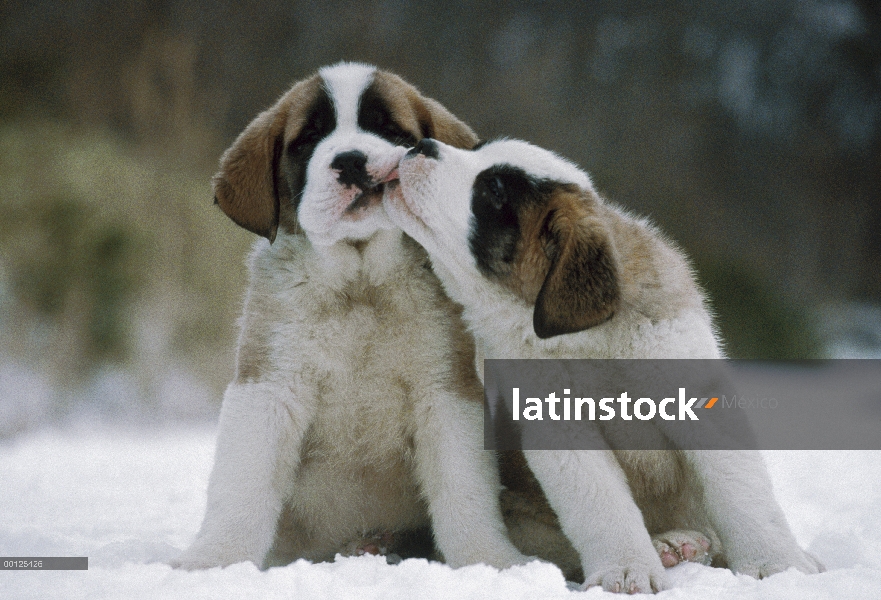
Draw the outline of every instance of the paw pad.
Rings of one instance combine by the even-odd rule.
[[[653,543],[664,567],[669,568],[683,562],[695,562],[703,564],[708,564],[711,558],[709,552],[712,542],[705,536],[697,531],[674,530],[653,537]]]

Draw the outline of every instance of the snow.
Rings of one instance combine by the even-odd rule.
[[[202,517],[215,437],[212,427],[113,428],[82,425],[37,431],[0,445],[0,556],[89,556],[89,571],[0,571],[0,599],[56,598],[197,599],[231,598],[388,599],[420,598],[537,599],[614,597],[598,589],[571,593],[556,567],[538,562],[500,572],[482,565],[453,570],[442,564],[410,559],[392,567],[379,557],[340,558],[334,563],[311,564],[304,561],[262,572],[250,563],[192,573],[173,570],[163,563],[188,545],[196,533]],[[834,451],[790,452],[764,452],[775,486],[775,490],[799,542],[819,556],[830,571],[810,577],[792,570],[759,581],[724,570],[686,563],[668,570],[670,588],[658,598],[786,599],[881,598],[881,452]]]

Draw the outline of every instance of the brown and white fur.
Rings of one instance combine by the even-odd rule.
[[[484,358],[722,358],[722,354],[705,302],[684,256],[649,224],[601,200],[584,172],[551,152],[517,140],[500,140],[467,152],[427,138],[405,155],[399,166],[400,185],[385,195],[390,218],[426,248],[448,294],[465,307],[464,315]],[[522,551],[554,560],[566,570],[580,559],[586,586],[599,585],[610,591],[656,591],[664,587],[664,565],[712,556],[737,572],[762,577],[793,567],[810,574],[823,568],[798,546],[773,493],[769,476],[759,453],[714,451],[607,451],[524,451],[525,459],[556,515],[535,507],[536,488],[516,465],[503,464],[503,481],[509,488],[504,508],[513,538]],[[553,537],[558,526],[568,540]]]
[[[238,224],[264,237],[255,243],[249,260],[250,280],[242,316],[235,377],[223,398],[215,459],[209,483],[205,517],[194,543],[172,564],[190,570],[247,561],[263,566],[284,564],[298,558],[328,560],[355,539],[432,526],[437,547],[451,566],[483,562],[500,568],[526,560],[508,540],[498,504],[499,482],[493,454],[482,449],[482,389],[474,368],[473,347],[456,306],[444,294],[423,250],[388,220],[381,201],[386,179],[408,146],[429,135],[458,147],[471,147],[478,141],[471,130],[442,107],[396,76],[367,65],[344,63],[326,68],[300,82],[252,122],[224,154],[214,184],[217,205]]]

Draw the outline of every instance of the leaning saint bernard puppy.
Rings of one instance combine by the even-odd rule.
[[[388,214],[399,225],[425,247],[449,295],[465,307],[464,315],[485,358],[720,358],[722,354],[704,300],[685,258],[650,225],[601,200],[585,173],[555,154],[520,141],[502,139],[469,152],[425,138],[400,161],[399,183],[385,195]],[[525,458],[553,511],[549,516],[527,501],[536,498],[522,476],[501,478],[515,494],[505,503],[506,519],[516,545],[528,554],[549,558],[567,570],[579,555],[586,586],[601,585],[609,591],[657,591],[664,586],[664,568],[685,559],[727,565],[737,572],[762,577],[793,567],[811,574],[823,568],[798,546],[775,499],[766,469],[758,453],[713,451],[608,451],[524,451]],[[555,540],[551,532],[557,525],[565,535]]]
[[[365,65],[344,63],[323,69],[297,84],[272,107],[255,118],[223,156],[214,183],[217,204],[235,222],[260,236],[249,259],[250,277],[238,345],[236,374],[223,399],[214,465],[208,486],[206,514],[195,542],[172,564],[190,570],[247,561],[266,567],[298,559],[327,560],[356,540],[386,539],[386,534],[432,527],[436,546],[452,566],[482,562],[502,568],[526,560],[508,539],[498,504],[499,482],[493,455],[482,449],[482,389],[474,367],[473,344],[461,320],[460,309],[445,296],[422,248],[389,221],[382,205],[384,182],[408,147],[428,135],[458,147],[472,147],[478,140],[467,126],[397,76]]]

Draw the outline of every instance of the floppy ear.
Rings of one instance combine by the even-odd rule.
[[[284,147],[285,116],[280,102],[254,119],[222,156],[220,170],[213,178],[215,202],[235,223],[250,231],[274,241],[279,223],[280,194],[286,193],[279,179],[279,163]]]
[[[548,273],[537,296],[533,317],[533,324],[536,335],[544,340],[554,336],[585,330],[605,322],[613,316],[619,304],[619,290],[615,260],[607,231],[599,218],[592,215],[582,215],[565,206],[555,210],[549,217],[547,229],[544,233],[555,248]]]

